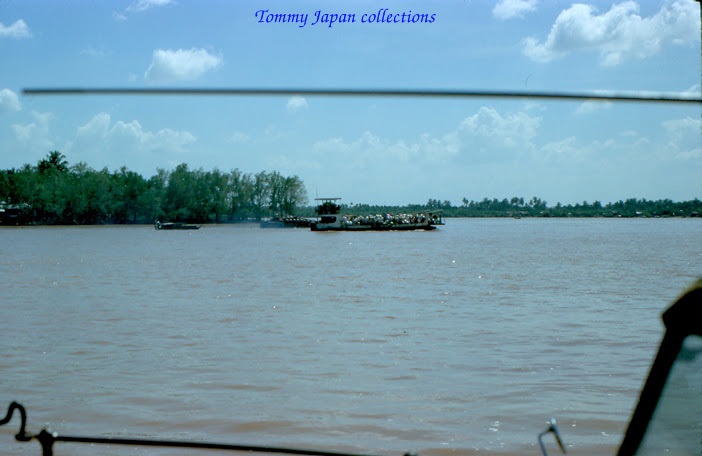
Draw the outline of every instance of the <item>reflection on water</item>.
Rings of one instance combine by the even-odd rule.
[[[0,229],[6,250],[0,260],[0,276],[8,278],[0,327],[1,407],[15,400],[27,406],[31,431],[47,426],[64,434],[151,437],[391,453],[412,450],[425,454],[538,454],[537,435],[555,415],[568,449],[581,454],[614,454],[663,331],[658,315],[702,272],[702,224],[692,219],[626,220],[451,219],[436,232],[316,233],[301,229],[262,230],[256,225],[205,226],[199,231],[158,232],[151,227],[41,227]],[[0,452],[27,455],[28,445],[13,442],[14,428],[0,428]],[[174,454],[173,450],[109,449],[115,454]],[[94,448],[57,447],[56,454],[93,454]]]

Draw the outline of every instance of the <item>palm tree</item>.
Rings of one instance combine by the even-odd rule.
[[[63,154],[58,151],[51,151],[47,156],[47,158],[40,160],[38,164],[38,171],[42,174],[51,169],[55,169],[57,172],[62,173],[68,170],[68,162]]]

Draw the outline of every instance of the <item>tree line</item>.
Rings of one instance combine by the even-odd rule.
[[[558,203],[549,207],[547,202],[536,196],[527,201],[522,197],[513,197],[509,199],[485,198],[479,201],[469,200],[463,197],[461,205],[455,205],[447,200],[429,199],[425,205],[413,204],[402,206],[375,206],[364,204],[342,205],[342,211],[363,215],[377,213],[412,212],[421,212],[431,210],[441,210],[444,217],[695,217],[702,216],[702,201],[696,198],[688,201],[676,202],[669,199],[653,200],[632,198],[604,204],[600,201],[565,204]]]
[[[236,169],[230,171],[191,169],[184,163],[171,170],[157,169],[157,173],[148,179],[124,167],[115,171],[91,169],[84,161],[70,166],[63,153],[52,151],[34,166],[27,164],[18,169],[0,170],[0,202],[6,213],[13,212],[15,223],[61,224],[152,223],[156,220],[181,221],[201,223],[213,222],[218,223],[293,213],[296,207],[307,205],[307,193],[303,183],[297,176],[287,177],[275,171],[248,174]]]
[[[546,202],[537,197],[533,197],[527,201],[522,198],[514,197],[512,198],[499,200],[495,198],[491,200],[486,198],[478,202],[464,198],[461,206],[455,208],[455,213],[460,213],[464,216],[489,216],[488,214],[507,216],[526,217],[647,217],[698,216],[702,213],[702,202],[696,198],[690,201],[676,202],[669,199],[657,200],[652,200],[632,198],[604,204],[599,201],[577,203],[564,205],[559,202],[552,206],[548,206]]]
[[[297,176],[287,177],[275,171],[246,174],[237,169],[230,171],[191,169],[184,163],[171,170],[158,169],[156,174],[147,179],[125,167],[115,171],[91,169],[84,161],[71,166],[61,152],[51,151],[35,165],[26,164],[18,169],[0,170],[0,223],[39,224],[119,224],[152,223],[156,220],[203,223],[233,222],[282,215],[315,216],[315,206],[307,206],[308,200],[304,184]],[[549,206],[546,201],[536,197],[526,200],[520,196],[509,199],[485,198],[479,201],[463,198],[459,206],[449,201],[429,198],[426,203],[397,206],[359,204],[351,205],[342,204],[342,212],[360,215],[384,213],[409,213],[441,210],[445,217],[683,217],[702,216],[702,203],[698,198],[677,203],[669,199],[651,200],[632,198],[604,204],[599,201]]]

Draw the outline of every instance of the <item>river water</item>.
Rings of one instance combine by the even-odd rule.
[[[570,454],[610,455],[615,453],[664,330],[659,314],[702,273],[702,219],[447,219],[447,224],[435,232],[316,233],[301,229],[263,230],[256,225],[207,225],[197,231],[157,231],[149,226],[1,228],[0,276],[4,283],[0,322],[0,411],[15,400],[27,407],[29,432],[47,428],[65,435],[152,438],[295,447],[392,455],[413,450],[421,455],[540,454],[537,436],[555,416]],[[54,454],[193,454],[170,449],[56,444]],[[38,442],[15,443],[19,419],[0,429],[0,454],[41,454]],[[544,439],[552,454],[559,453],[551,436]]]

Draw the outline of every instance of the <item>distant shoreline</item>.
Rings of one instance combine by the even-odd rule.
[[[561,215],[535,215],[515,216],[506,214],[504,215],[474,215],[470,216],[462,215],[443,215],[444,219],[528,219],[667,219],[702,218],[702,215],[697,214],[691,215],[657,215],[653,216],[641,215],[628,216],[624,215],[577,215],[573,214],[560,216]],[[23,222],[17,222],[0,218],[0,228],[11,227],[49,227],[53,226],[58,227],[97,226],[133,226],[152,227],[154,223],[141,221],[137,222],[118,223],[114,222],[94,223],[50,223],[37,221]],[[254,219],[239,219],[218,222],[212,221],[202,223],[202,225],[228,225],[259,224],[260,220]],[[311,216],[308,218],[315,218]]]

